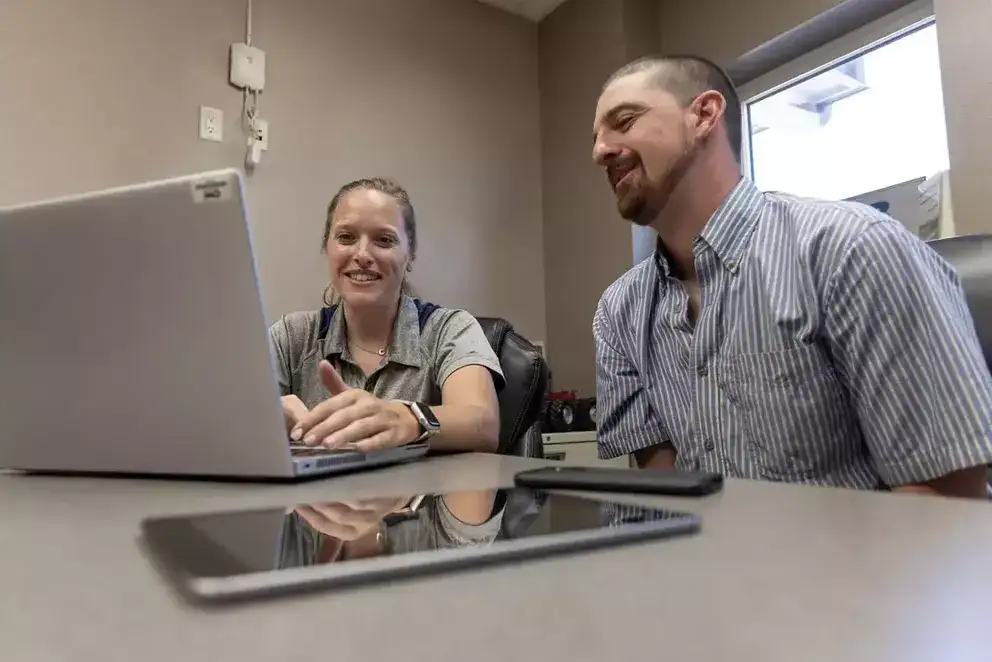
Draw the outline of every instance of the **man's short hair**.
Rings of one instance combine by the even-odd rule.
[[[688,105],[698,96],[707,91],[714,90],[720,92],[726,101],[724,121],[735,158],[740,164],[742,148],[742,113],[740,99],[735,87],[728,74],[718,65],[704,58],[690,55],[673,55],[669,56],[650,56],[641,58],[623,66],[611,75],[604,85],[604,89],[618,79],[629,75],[647,71],[653,72],[652,79],[661,87],[674,95],[681,104]]]

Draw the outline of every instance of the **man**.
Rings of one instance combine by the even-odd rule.
[[[763,193],[740,175],[741,107],[732,83],[717,65],[696,57],[645,58],[623,67],[608,80],[599,99],[594,124],[594,160],[605,169],[621,216],[637,225],[652,227],[659,236],[657,252],[609,286],[595,315],[599,455],[605,459],[633,452],[639,466],[713,471],[732,476],[826,485],[979,497],[986,495],[986,464],[992,461],[992,385],[956,275],[947,263],[890,217],[868,206]]]

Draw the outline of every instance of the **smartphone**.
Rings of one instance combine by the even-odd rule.
[[[568,489],[594,491],[628,492],[684,496],[702,496],[714,493],[723,488],[723,478],[721,474],[702,472],[687,472],[665,469],[633,469],[574,466],[553,466],[521,472],[514,476],[516,486],[540,489]]]

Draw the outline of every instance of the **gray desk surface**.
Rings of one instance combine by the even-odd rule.
[[[301,485],[259,485],[0,475],[0,659],[21,662],[40,660],[204,661],[423,660],[634,660],[838,662],[860,661],[939,662],[992,659],[992,510],[987,504],[905,495],[872,494],[731,480],[724,493],[700,501],[671,499],[643,500],[702,513],[705,530],[698,536],[365,588],[207,610],[184,604],[159,577],[135,545],[139,519],[147,515],[271,505],[311,499],[368,496],[383,492],[411,493],[509,485],[515,472],[536,462],[470,454]]]

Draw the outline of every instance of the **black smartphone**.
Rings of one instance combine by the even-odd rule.
[[[540,489],[572,489],[577,490],[642,493],[685,496],[703,496],[719,491],[723,485],[723,478],[720,474],[701,472],[686,472],[664,469],[634,469],[574,466],[551,466],[522,472],[515,475],[514,479],[517,486]]]

